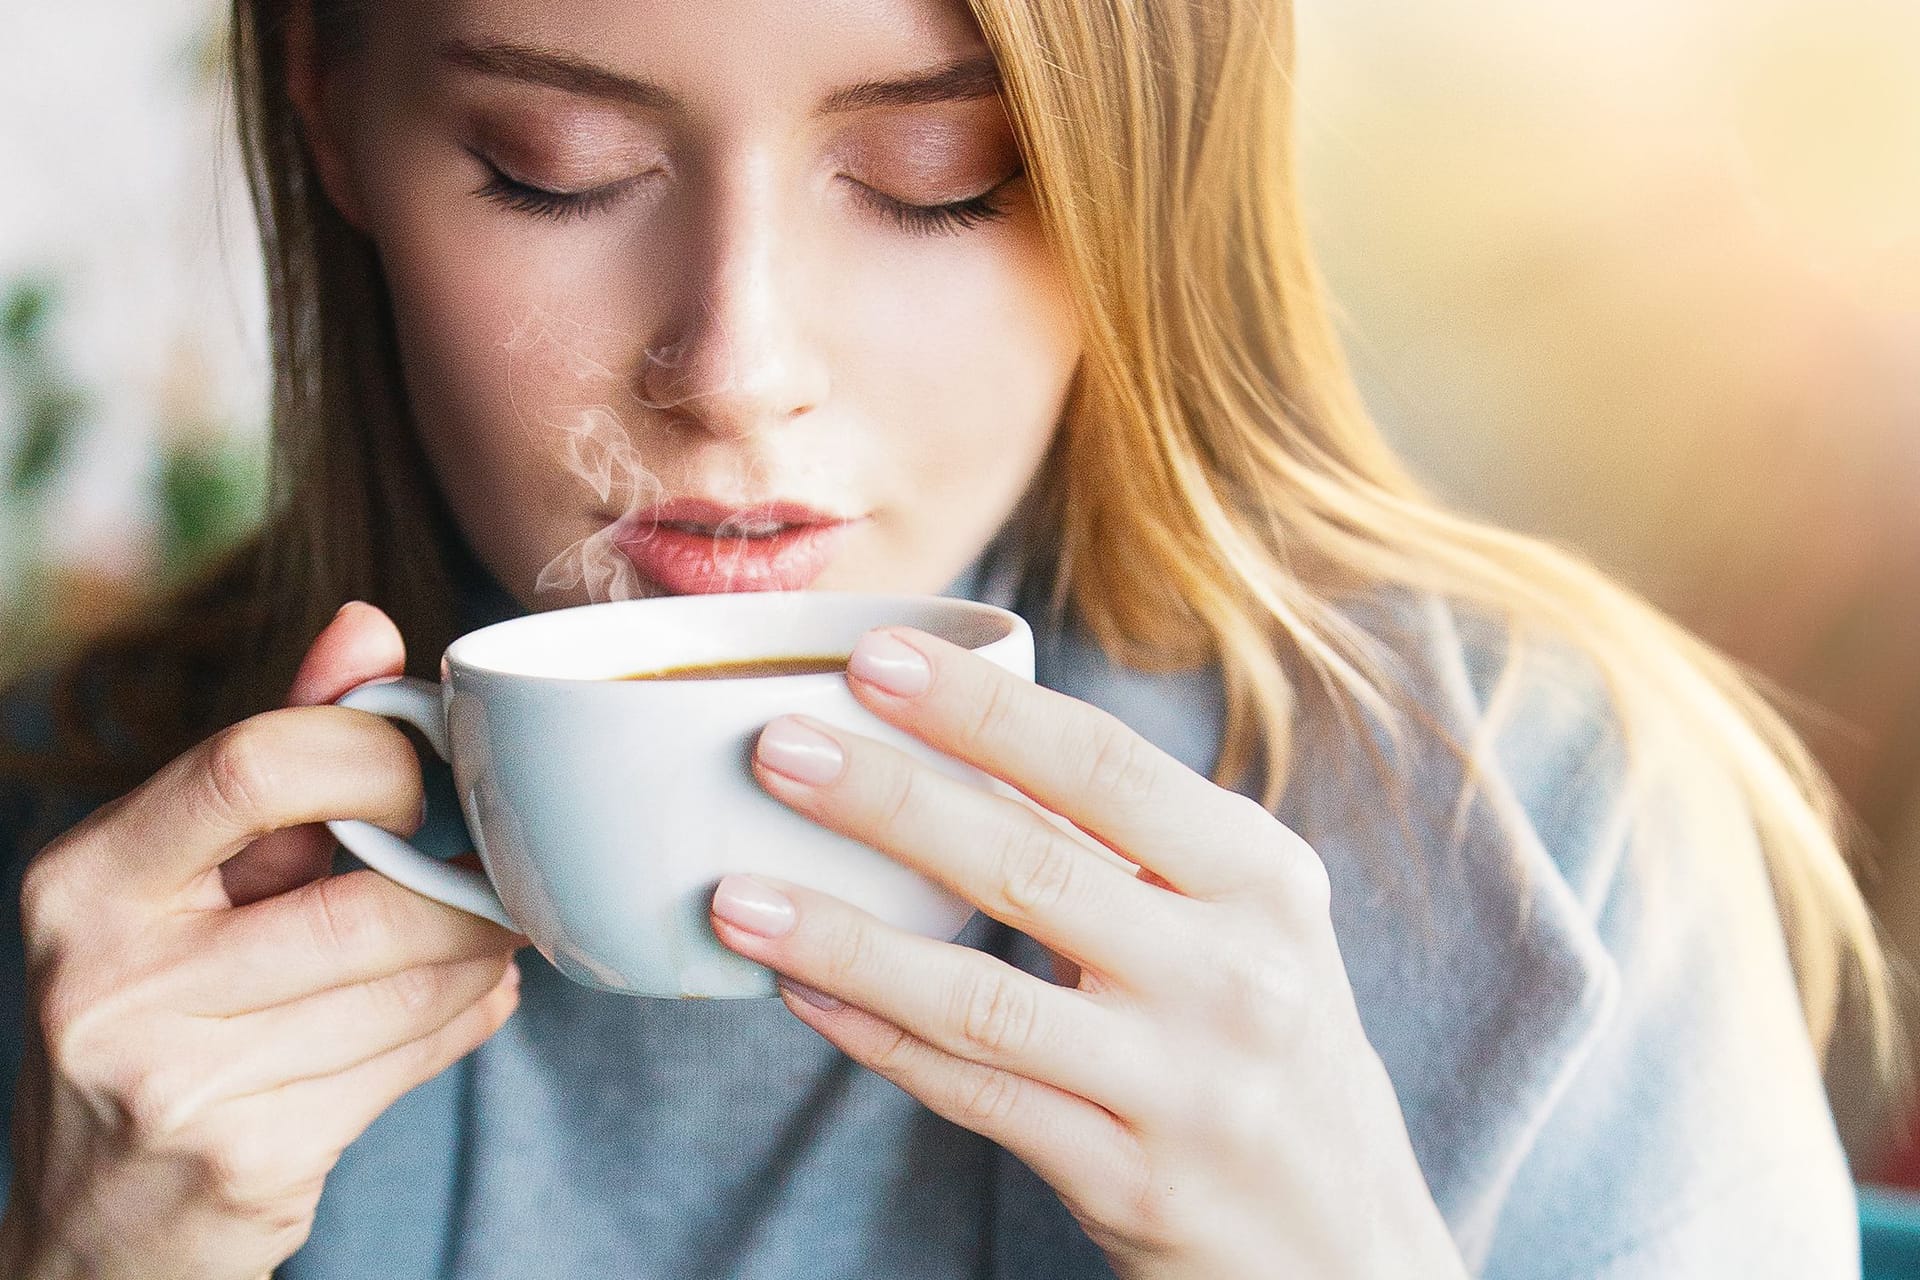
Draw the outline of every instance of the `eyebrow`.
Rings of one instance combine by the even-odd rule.
[[[538,84],[584,96],[606,99],[664,112],[685,113],[685,103],[658,84],[611,70],[564,53],[508,42],[475,43],[454,38],[439,46],[441,59],[484,74]],[[838,114],[878,107],[907,106],[976,99],[999,94],[1002,86],[997,64],[990,54],[971,57],[896,79],[866,81],[838,89],[826,96],[816,109],[819,115]]]

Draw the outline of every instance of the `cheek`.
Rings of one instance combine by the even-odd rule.
[[[366,159],[374,171],[371,219],[391,297],[404,374],[416,418],[430,450],[457,466],[452,449],[434,447],[457,437],[458,449],[498,457],[537,451],[540,430],[562,406],[606,402],[624,367],[623,334],[641,325],[631,310],[646,291],[631,275],[641,265],[608,237],[564,236],[502,216],[498,208],[472,193],[481,177],[440,149],[401,143]],[[433,130],[401,131],[401,138],[430,138]]]
[[[382,266],[388,283],[405,378],[417,423],[430,446],[457,424],[465,444],[484,449],[507,440],[507,433],[493,429],[514,396],[516,374],[507,358],[526,322],[519,316],[530,267],[523,255],[495,242],[462,207],[467,199],[449,190],[415,190],[399,182],[383,184],[391,196],[376,212]]]
[[[624,282],[595,281],[591,287],[557,288],[551,256],[518,235],[459,236],[423,218],[417,229],[398,233],[383,244],[407,384],[421,443],[458,524],[488,567],[530,606],[581,603],[594,596],[559,585],[543,590],[549,570],[629,507],[649,478],[627,435],[634,425],[618,386],[625,361],[617,293],[632,297]],[[616,562],[596,559],[604,583],[620,571]]]
[[[1049,255],[1030,244],[1038,235],[1004,227],[969,249],[904,254],[868,276],[851,311],[859,330],[842,350],[843,362],[869,391],[860,395],[897,436],[890,444],[927,480],[941,477],[945,468],[967,466],[969,478],[949,473],[948,484],[972,483],[982,467],[1004,472],[1016,457],[1031,457],[1042,451],[1057,421],[1081,348],[1066,287]]]
[[[408,380],[425,427],[442,418],[467,423],[490,420],[511,403],[526,409],[551,400],[541,392],[578,376],[589,362],[589,352],[579,351],[571,357],[555,312],[541,303],[540,268],[517,245],[482,244],[480,253],[454,220],[423,217],[416,224],[391,224],[382,239],[383,255]]]
[[[556,285],[571,276],[523,236],[502,234],[497,223],[479,235],[452,225],[426,218],[383,241],[406,380],[423,442],[455,498],[509,488],[519,493],[580,468],[548,465],[573,437],[587,407],[618,404],[626,359],[618,301],[604,274],[590,285]]]

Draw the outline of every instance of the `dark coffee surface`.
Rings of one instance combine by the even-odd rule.
[[[693,680],[768,677],[839,672],[845,670],[849,659],[848,655],[814,655],[759,658],[718,663],[695,664],[636,673],[614,678],[624,680]]]

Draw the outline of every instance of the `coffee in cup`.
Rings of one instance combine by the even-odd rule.
[[[774,677],[844,671],[852,655],[792,657],[774,657],[737,660],[719,663],[694,664],[616,677],[625,680],[690,680]]]

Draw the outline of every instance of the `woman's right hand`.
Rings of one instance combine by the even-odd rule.
[[[518,1005],[517,933],[418,895],[367,869],[329,877],[325,819],[360,818],[409,835],[419,824],[423,791],[417,762],[402,732],[371,713],[323,705],[365,680],[402,671],[404,651],[396,628],[377,608],[352,604],[313,643],[285,709],[258,715],[205,741],[44,849],[27,867],[20,908],[27,960],[27,1042],[13,1121],[15,1171],[0,1235],[0,1273],[10,1277],[138,1277],[142,1280],[259,1280],[306,1241],[325,1179],[344,1149],[396,1099],[479,1046]]]

